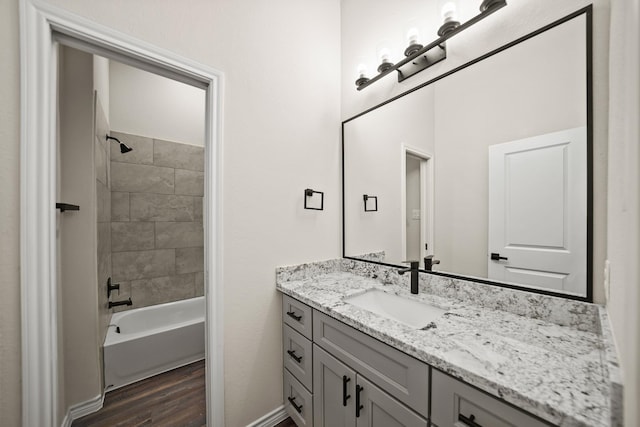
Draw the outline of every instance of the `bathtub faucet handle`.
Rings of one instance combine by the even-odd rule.
[[[107,294],[108,300],[112,291],[117,290],[118,290],[118,294],[119,296],[120,284],[112,284],[111,282],[111,278],[110,276],[107,280]]]
[[[127,300],[113,302],[109,301],[108,304],[108,308],[110,309],[116,306],[121,306],[123,305],[130,306],[132,305],[132,301],[130,296]]]

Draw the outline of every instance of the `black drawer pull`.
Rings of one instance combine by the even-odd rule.
[[[459,421],[465,424],[470,427],[482,427],[482,426],[474,421],[475,420],[475,416],[470,414],[469,418],[468,418],[462,414],[458,414],[458,421]]]
[[[299,315],[296,315],[294,311],[288,311],[286,314],[290,317],[299,322],[302,318],[302,315],[298,316]]]
[[[360,416],[360,410],[364,408],[364,406],[360,404],[360,393],[363,389],[363,387],[359,385],[356,385],[356,418],[359,418]]]
[[[287,350],[287,352],[291,358],[293,358],[297,363],[301,363],[302,357],[303,356],[297,356],[295,352],[296,351],[291,350]]]
[[[347,401],[351,396],[347,394],[347,385],[350,380],[346,375],[343,375],[343,406],[347,407]]]
[[[300,413],[302,412],[303,405],[296,405],[295,401],[295,397],[288,397],[288,400],[297,412]]]

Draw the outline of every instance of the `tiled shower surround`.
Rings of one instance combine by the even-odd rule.
[[[110,133],[132,148],[132,152],[121,154],[117,143],[111,144],[111,225],[112,271],[114,283],[120,283],[120,294],[114,293],[111,300],[123,300],[131,296],[134,305],[115,307],[114,312],[190,298],[203,295],[204,279],[203,236],[204,147],[160,140],[117,132]]]

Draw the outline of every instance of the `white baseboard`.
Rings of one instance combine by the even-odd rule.
[[[73,421],[82,417],[98,411],[103,407],[105,394],[103,393],[88,401],[83,402],[70,406],[62,422],[61,427],[70,427]]]
[[[249,424],[247,427],[273,427],[287,418],[289,417],[285,409],[284,404],[259,419]]]

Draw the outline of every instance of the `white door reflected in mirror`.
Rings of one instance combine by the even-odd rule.
[[[586,195],[587,171],[586,128],[582,127],[496,145],[489,146],[489,254],[499,254],[488,259],[488,279],[520,283],[525,285],[580,295],[583,291],[586,280],[586,222],[587,204]]]

